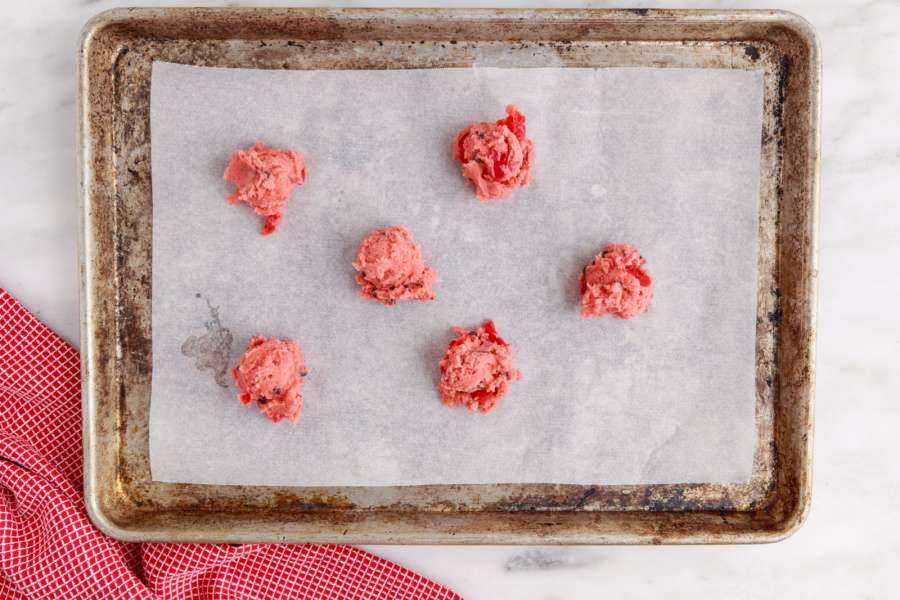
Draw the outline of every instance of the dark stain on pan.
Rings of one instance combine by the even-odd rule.
[[[597,495],[597,488],[592,486],[585,491],[574,507],[577,510],[582,509],[589,500],[593,497]]]
[[[507,511],[580,510],[584,509],[585,505],[592,500],[605,500],[605,494],[596,486],[585,487],[583,486],[559,486],[560,490],[552,493],[536,494],[529,494],[518,496],[512,496],[493,505],[492,509]]]
[[[697,503],[686,498],[684,489],[672,486],[663,493],[659,493],[651,487],[646,490],[645,497],[643,504],[651,511],[659,512],[689,511],[698,509]]]
[[[284,509],[300,511],[347,510],[355,508],[355,505],[344,496],[336,495],[325,495],[299,496],[295,493],[289,493],[276,491],[272,493],[270,507],[277,509]]]
[[[784,115],[784,108],[786,91],[788,84],[790,65],[789,59],[783,55],[779,60],[777,75],[777,84],[776,91],[777,95],[775,101],[772,105],[776,130],[778,134],[779,143],[783,145]]]
[[[760,53],[758,48],[753,45],[747,45],[744,50],[747,57],[754,61],[758,61],[760,57]]]
[[[138,315],[133,314],[127,315],[124,314],[120,316],[120,325],[122,338],[121,343],[129,352],[140,352],[130,360],[130,364],[136,369],[138,373],[145,376],[149,376],[152,368],[152,364],[151,339],[146,335],[146,330]]]
[[[630,511],[635,510],[657,512],[687,512],[749,510],[756,506],[757,500],[745,500],[739,486],[728,487],[717,484],[663,484],[644,486],[555,486],[553,491],[512,495],[502,501],[484,504],[486,509],[508,512],[570,511],[603,512],[619,510]],[[768,454],[763,452],[756,461],[770,460]],[[753,483],[765,489],[765,484]]]

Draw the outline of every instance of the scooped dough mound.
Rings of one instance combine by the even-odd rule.
[[[476,123],[460,131],[453,140],[453,157],[462,163],[462,174],[474,186],[477,197],[481,200],[501,199],[510,197],[514,188],[528,186],[534,149],[534,142],[526,137],[525,118],[513,104],[506,107],[508,116],[493,123]]]
[[[610,244],[585,267],[580,278],[582,318],[599,317],[610,314],[623,319],[630,319],[647,310],[652,298],[652,280],[649,274],[642,268],[646,261],[635,248],[627,244]]]
[[[510,382],[521,378],[521,373],[512,367],[512,350],[510,345],[498,335],[492,321],[486,320],[482,326],[474,330],[455,328],[457,338],[450,343],[440,364],[440,379],[438,390],[443,403],[450,407],[463,403],[469,410],[478,410],[485,414],[490,412],[500,398],[507,393]]]
[[[246,151],[240,150],[233,154],[224,173],[224,178],[238,186],[237,190],[227,199],[231,203],[244,202],[253,208],[257,214],[265,217],[262,233],[267,236],[275,231],[282,218],[282,211],[294,187],[303,184],[306,174],[303,154],[298,152],[268,148],[261,143],[257,143]]]
[[[387,305],[394,305],[397,300],[412,299],[423,301],[434,300],[436,296],[432,288],[437,279],[437,273],[425,264],[419,245],[408,230],[400,224],[371,232],[362,242],[353,266],[359,273],[356,278],[362,297],[372,299]]]
[[[307,373],[302,352],[294,341],[253,336],[237,367],[231,371],[240,392],[239,398],[242,403],[249,404],[255,401],[259,409],[276,423],[285,418],[295,424],[300,418],[302,405],[301,386]]]

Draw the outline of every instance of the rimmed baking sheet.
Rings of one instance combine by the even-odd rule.
[[[84,245],[86,488],[91,516],[107,531],[126,539],[396,542],[560,542],[565,543],[759,541],[777,539],[794,529],[804,516],[808,493],[814,290],[814,233],[818,155],[818,54],[807,24],[792,15],[766,12],[624,11],[444,11],[244,9],[144,9],[105,13],[86,28],[82,66]],[[152,379],[152,213],[149,112],[151,66],[155,60],[208,66],[295,69],[469,68],[473,65],[544,67],[550,55],[564,67],[611,67],[712,68],[762,72],[763,116],[760,151],[755,342],[755,400],[756,440],[749,482],[632,485],[525,483],[404,486],[252,487],[155,482],[149,473],[148,420]]]

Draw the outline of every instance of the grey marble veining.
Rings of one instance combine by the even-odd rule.
[[[654,3],[616,2],[619,6],[782,8],[801,13],[818,29],[823,53],[823,136],[820,247],[818,379],[814,501],[808,523],[793,537],[777,545],[742,547],[523,548],[374,546],[374,551],[453,587],[467,598],[549,600],[608,598],[794,598],[887,599],[897,597],[900,538],[895,532],[900,516],[900,462],[895,459],[900,421],[900,372],[896,367],[900,346],[900,279],[893,273],[900,257],[900,59],[900,4],[897,0],[706,2],[683,1]],[[0,283],[71,342],[78,341],[78,284],[76,267],[75,68],[78,31],[89,15],[114,5],[147,4],[139,1],[46,0],[5,2],[0,9],[0,161]],[[467,0],[454,5],[603,6],[605,2],[491,2]],[[319,2],[248,2],[243,4],[327,5]],[[391,5],[439,5],[435,2],[394,0]],[[216,3],[187,0],[166,4],[211,5]],[[343,2],[352,5],[379,5],[371,2]]]
[[[590,566],[598,562],[600,558],[596,551],[589,552],[579,548],[565,547],[548,547],[544,548],[528,548],[514,554],[504,562],[504,569],[508,572],[531,571],[546,571],[577,568]]]

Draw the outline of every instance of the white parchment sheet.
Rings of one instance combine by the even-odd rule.
[[[375,71],[281,71],[207,68],[154,63],[151,98],[153,213],[153,359],[149,446],[154,480],[216,484],[311,485],[406,485],[442,483],[564,483],[593,484],[739,482],[750,478],[755,441],[755,378],[756,246],[762,102],[762,72],[741,70],[496,68]],[[202,370],[203,343],[225,339],[211,318],[210,304],[234,339],[228,366],[234,366],[252,334],[293,338],[301,344],[309,367],[301,422],[273,424],[255,408],[240,404],[230,374],[217,383],[212,370]],[[519,105],[536,146],[532,184],[505,201],[479,203],[450,155],[453,134],[471,122],[501,119],[507,102]],[[514,348],[514,361],[523,374],[490,415],[443,407],[435,390],[438,364],[456,326],[476,326],[489,317]],[[385,306],[358,298],[351,262],[365,233],[397,222],[410,228],[439,277],[436,302]],[[234,187],[221,178],[231,152],[260,142],[305,153],[309,180],[294,191],[276,235],[260,236],[261,219],[249,207],[225,202]],[[628,322],[609,317],[584,321],[579,316],[578,279],[581,268],[610,241],[638,246],[654,279],[654,299],[648,312]],[[191,335],[191,356],[181,352]]]

